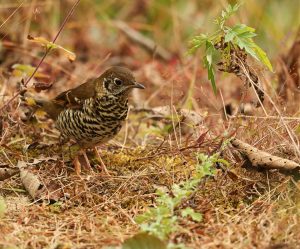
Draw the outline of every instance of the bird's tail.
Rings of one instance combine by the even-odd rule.
[[[21,95],[21,100],[23,101],[24,105],[28,107],[28,109],[25,114],[26,118],[24,119],[28,120],[32,118],[35,113],[39,110],[41,110],[47,113],[47,114],[51,119],[55,120],[61,111],[62,111],[63,107],[57,104],[50,100],[45,99],[40,97],[36,97],[32,94],[28,92],[26,92]]]

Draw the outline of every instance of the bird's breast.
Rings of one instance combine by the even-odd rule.
[[[122,126],[123,121],[126,119],[128,110],[127,102],[123,104],[112,99],[99,99],[90,99],[86,100],[82,108],[74,110],[75,109],[67,109],[60,113],[56,122],[57,128],[59,129],[63,136],[74,139],[81,143],[85,144],[89,144],[93,145],[105,142],[109,140],[117,134],[120,130]]]

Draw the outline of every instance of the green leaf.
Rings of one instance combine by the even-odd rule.
[[[242,39],[251,38],[257,35],[253,32],[255,32],[255,29],[247,26],[248,25],[242,24],[238,24],[231,28],[227,28],[225,32],[225,42],[229,42],[234,41],[234,39],[238,38]]]
[[[242,24],[238,24],[231,28],[227,28],[225,32],[225,42],[231,42],[234,44],[238,45],[241,49],[245,49],[247,53],[251,55],[252,57],[261,62],[266,66],[267,66],[270,71],[274,71],[273,70],[270,60],[268,58],[266,53],[254,42],[252,38],[256,36],[255,31],[255,29],[247,26],[248,25]]]
[[[143,214],[136,216],[134,220],[135,220],[136,223],[141,224],[145,222],[148,222],[149,218],[147,217],[146,213],[143,213]]]
[[[167,249],[166,244],[158,238],[156,236],[150,235],[147,233],[140,233],[126,240],[125,240],[122,246],[122,249]]]
[[[273,68],[271,63],[268,57],[267,56],[266,52],[261,49],[258,45],[254,44],[254,49],[257,55],[259,60],[265,65],[266,65],[271,72],[273,72]]]
[[[208,79],[211,83],[213,90],[213,91],[216,96],[217,92],[216,84],[215,80],[214,71],[212,64],[210,64],[209,60],[211,60],[211,56],[210,55],[206,55],[208,56],[204,57],[204,63],[207,69],[208,75]]]
[[[252,57],[261,62],[266,66],[267,66],[269,70],[273,72],[273,69],[270,61],[267,56],[266,52],[265,52],[256,44],[250,39],[241,39],[239,38],[237,43],[240,48],[244,48],[245,49],[247,53],[249,53]]]
[[[214,71],[213,66],[213,56],[215,52],[216,54],[216,50],[214,47],[212,43],[207,41],[206,44],[206,55],[204,58],[204,63],[207,69],[208,73],[208,79],[211,83],[213,90],[213,91],[215,95],[217,94],[217,90],[216,87]]]
[[[208,36],[204,34],[201,34],[201,35],[193,37],[193,38],[190,42],[190,49],[188,50],[188,54],[193,54],[209,40]]]
[[[239,8],[241,4],[239,3],[238,3],[233,6],[229,4],[225,9],[226,10],[222,10],[221,15],[222,16],[218,18],[217,17],[216,22],[219,27],[219,28],[223,30],[224,24],[234,13],[236,13]]]
[[[202,219],[202,214],[195,212],[194,209],[193,209],[189,207],[186,208],[181,211],[181,213],[182,217],[186,217],[189,216],[195,221],[200,222]]]

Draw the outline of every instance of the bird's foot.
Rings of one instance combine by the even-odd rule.
[[[81,172],[81,165],[78,157],[77,155],[73,161],[74,166],[75,170],[75,173],[80,176]]]
[[[85,150],[82,150],[82,154],[84,158],[84,165],[86,169],[89,173],[94,174],[94,172],[91,165]]]
[[[103,161],[101,157],[99,152],[95,146],[94,150],[96,155],[96,159],[100,162],[100,165],[98,167],[99,170],[104,171],[105,175],[109,176],[111,175],[106,167],[106,166]]]
[[[81,174],[81,169],[82,165],[89,173],[94,173],[93,169],[92,168],[88,158],[86,154],[85,150],[80,150],[80,151],[76,157],[75,158],[73,162],[76,174],[79,175]]]

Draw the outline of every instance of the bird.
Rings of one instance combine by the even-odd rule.
[[[83,155],[88,168],[92,169],[85,151],[93,147],[97,156],[100,161],[105,172],[108,172],[96,148],[99,145],[109,141],[119,132],[125,119],[127,118],[128,110],[128,100],[130,92],[135,88],[140,89],[145,89],[144,85],[136,81],[134,75],[128,68],[118,66],[114,66],[109,68],[97,78],[88,80],[84,83],[74,88],[64,91],[51,100],[33,97],[36,106],[31,113],[33,113],[38,109],[45,111],[49,118],[55,121],[55,126],[60,132],[63,138],[76,141],[80,148],[79,152],[73,161],[76,173],[80,175],[81,169],[81,165],[79,161],[79,155]]]

